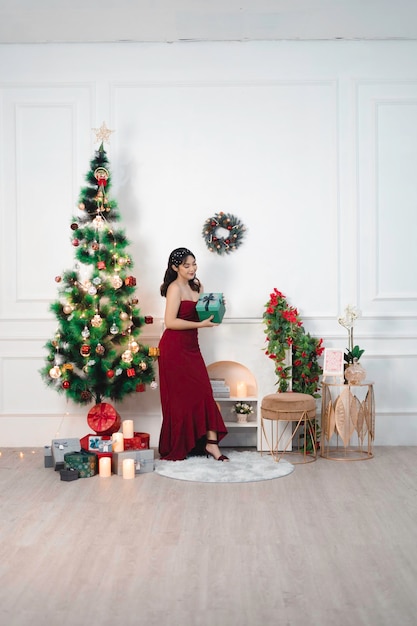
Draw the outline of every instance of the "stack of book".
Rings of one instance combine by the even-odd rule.
[[[219,378],[210,379],[214,397],[219,398],[230,398],[230,387],[226,383],[225,379]]]

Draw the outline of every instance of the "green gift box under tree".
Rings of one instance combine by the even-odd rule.
[[[208,318],[212,315],[214,316],[211,322],[217,323],[221,323],[225,313],[225,305],[223,293],[202,293],[200,296],[196,306],[196,310],[200,321]]]

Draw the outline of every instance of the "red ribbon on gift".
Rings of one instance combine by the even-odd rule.
[[[121,418],[113,406],[107,403],[99,403],[90,410],[88,414],[87,420],[89,427],[98,434],[109,435],[119,431],[121,424]]]

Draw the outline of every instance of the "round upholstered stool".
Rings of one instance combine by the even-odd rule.
[[[267,395],[262,399],[261,408],[261,421],[262,435],[265,440],[271,455],[277,463],[285,453],[292,456],[291,463],[308,463],[317,460],[316,421],[316,403],[314,397],[307,394],[292,392],[284,392]],[[306,443],[308,437],[312,442],[312,450],[308,454]],[[261,442],[261,455],[263,451],[263,446]],[[302,437],[302,445],[299,444]]]

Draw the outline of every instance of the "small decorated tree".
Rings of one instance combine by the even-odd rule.
[[[45,347],[47,351],[46,362],[40,374],[48,386],[79,404],[101,403],[104,398],[119,401],[132,392],[145,391],[145,385],[149,383],[154,387],[154,359],[157,349],[142,345],[138,340],[143,324],[152,322],[152,318],[142,318],[135,293],[136,280],[132,273],[133,263],[128,251],[129,242],[123,231],[115,226],[120,219],[116,201],[109,199],[111,177],[108,160],[103,144],[111,132],[103,125],[96,133],[100,146],[91,161],[85,187],[81,189],[78,206],[79,214],[71,220],[71,243],[75,251],[75,262],[73,267],[55,278],[59,292],[57,300],[49,307],[58,320],[58,327],[53,338],[48,341]]]

